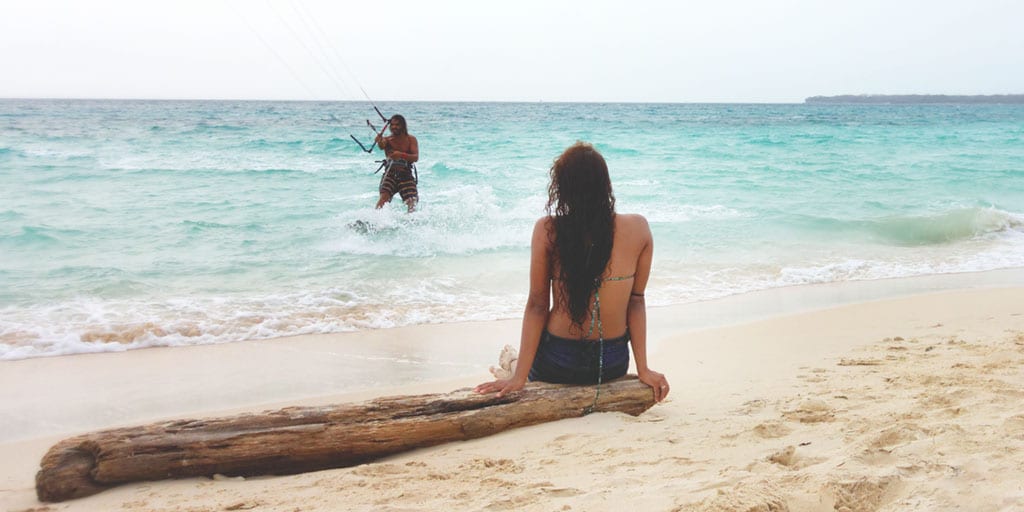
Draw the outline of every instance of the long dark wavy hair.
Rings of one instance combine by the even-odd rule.
[[[394,114],[389,121],[399,121],[401,128],[401,134],[408,134],[408,129],[406,120],[403,115],[398,114]],[[391,133],[394,135],[400,135],[393,132]]]
[[[611,256],[614,231],[615,202],[606,162],[600,153],[589,143],[577,142],[565,150],[554,162],[550,171],[549,199],[546,208],[553,219],[554,229],[550,235],[554,252],[551,262],[558,273],[555,277],[556,286],[562,286],[562,305],[566,308],[573,323],[582,330],[591,298],[602,283],[603,274]]]

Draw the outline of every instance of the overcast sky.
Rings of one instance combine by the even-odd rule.
[[[350,0],[7,0],[0,4],[0,97],[288,99],[365,100],[525,101],[740,102],[799,102],[811,95],[860,94],[993,94],[1024,93],[1024,2],[1013,0],[718,0],[696,1],[506,0],[502,1]]]

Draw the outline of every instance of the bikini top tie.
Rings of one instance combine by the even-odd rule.
[[[594,305],[591,311],[591,320],[588,332],[583,338],[589,338],[593,333],[596,321],[598,333],[598,341],[599,345],[598,350],[598,377],[595,392],[594,403],[584,409],[584,415],[592,413],[597,405],[600,393],[600,388],[603,375],[603,340],[604,342],[603,329],[600,317],[600,299],[599,294],[600,286],[595,292]],[[602,283],[610,281],[623,281],[635,278],[635,273],[627,276],[614,276],[602,279]]]

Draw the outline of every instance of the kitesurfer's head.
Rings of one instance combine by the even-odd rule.
[[[401,114],[396,114],[391,117],[390,122],[390,132],[394,135],[403,135],[407,134],[407,126],[405,118]]]

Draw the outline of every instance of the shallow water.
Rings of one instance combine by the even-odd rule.
[[[170,345],[186,345],[432,323],[517,317],[525,300],[530,228],[545,209],[547,171],[554,156],[577,139],[594,142],[609,162],[619,211],[642,213],[650,220],[656,241],[654,271],[647,295],[650,305],[690,303],[780,287],[1024,267],[1024,107],[993,105],[798,105],[401,103],[380,105],[386,113],[403,113],[420,142],[420,211],[408,216],[398,202],[375,212],[377,154],[364,154],[349,137],[372,138],[363,120],[374,111],[364,103],[166,101],[0,100],[0,360]]]

